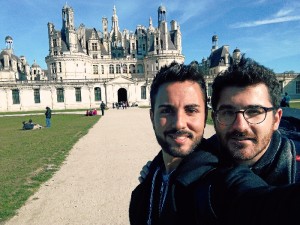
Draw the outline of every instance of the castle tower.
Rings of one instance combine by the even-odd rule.
[[[62,24],[63,22],[62,31],[62,38],[67,44],[71,53],[77,50],[77,38],[74,23],[74,12],[72,8],[66,4],[63,8],[62,11]]]
[[[216,51],[214,50],[218,49],[218,36],[217,35],[213,35],[212,38],[212,47],[211,52]]]
[[[113,30],[116,35],[119,30],[118,21],[118,17],[116,13],[116,8],[114,5],[113,9],[112,24],[112,30]]]
[[[6,49],[8,49],[12,50],[13,48],[13,38],[10,36],[6,36],[5,41],[6,45]]]
[[[166,9],[165,7],[161,5],[158,9],[158,26],[159,28],[161,24],[164,20],[166,23]]]

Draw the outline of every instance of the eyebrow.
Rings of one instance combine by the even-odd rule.
[[[225,105],[221,105],[218,110],[225,109],[238,109],[232,105],[228,104],[223,104]],[[252,105],[248,105],[242,108],[242,109],[253,108],[259,107],[263,107],[262,105],[254,104]]]
[[[173,105],[169,104],[162,104],[158,106],[158,108],[162,108],[166,107],[175,108]],[[184,108],[191,107],[200,107],[200,105],[196,104],[187,104],[189,105],[185,105]]]

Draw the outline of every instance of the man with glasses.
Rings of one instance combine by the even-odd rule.
[[[299,171],[297,171],[296,150],[293,141],[282,136],[278,130],[283,110],[279,107],[280,103],[280,85],[274,73],[270,70],[258,64],[252,60],[242,57],[241,61],[216,77],[212,85],[212,116],[216,133],[209,141],[208,149],[213,145],[217,149],[216,153],[224,164],[230,164],[229,163],[248,166],[268,183],[274,185],[293,183],[300,180],[299,175]]]

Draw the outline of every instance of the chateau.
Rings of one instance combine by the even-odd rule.
[[[140,105],[149,105],[149,90],[152,78],[161,67],[174,61],[184,63],[184,58],[182,51],[181,34],[180,27],[176,21],[172,20],[169,27],[166,20],[167,12],[164,6],[158,7],[158,27],[154,27],[150,17],[148,27],[138,26],[134,33],[127,30],[120,30],[116,7],[114,7],[111,22],[111,30],[108,29],[108,18],[102,18],[102,32],[94,28],[87,28],[82,24],[76,29],[74,25],[74,9],[66,4],[62,9],[62,29],[55,29],[54,24],[48,22],[49,54],[46,58],[47,70],[43,71],[35,62],[30,68],[24,56],[19,58],[13,54],[13,41],[11,37],[6,37],[6,48],[0,54],[0,98],[5,100],[0,102],[0,111],[10,111],[41,110],[48,106],[53,109],[85,109],[99,107],[100,102],[104,101],[110,108],[113,103],[123,101]]]
[[[16,57],[13,51],[13,38],[9,36],[5,37],[6,48],[0,52],[0,112],[17,111],[42,110],[47,106],[54,110],[63,109],[81,109],[98,108],[102,100],[111,108],[114,102],[126,101],[130,105],[135,104],[148,106],[150,103],[149,92],[152,79],[161,67],[175,61],[183,64],[185,58],[182,52],[182,37],[179,24],[173,19],[168,25],[166,7],[159,6],[157,12],[157,28],[150,17],[148,27],[138,25],[133,33],[126,29],[120,30],[116,6],[113,10],[109,31],[109,21],[106,17],[102,17],[102,31],[92,28],[88,28],[82,24],[76,28],[74,24],[75,14],[73,8],[66,4],[61,10],[62,23],[58,30],[53,23],[48,23],[49,54],[45,58],[48,69],[44,70],[35,62],[30,66],[24,56]],[[230,64],[239,59],[241,52],[237,48],[230,54],[228,44],[218,48],[218,38],[215,34],[212,38],[212,47],[210,56],[199,63],[205,68],[208,91],[209,96],[211,92],[211,84],[216,74],[226,69]],[[284,91],[288,91],[292,98],[300,98],[300,77],[294,74],[283,74],[278,76]]]

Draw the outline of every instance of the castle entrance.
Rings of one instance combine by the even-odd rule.
[[[118,102],[127,102],[128,101],[127,94],[127,90],[124,88],[120,88],[118,91]]]

